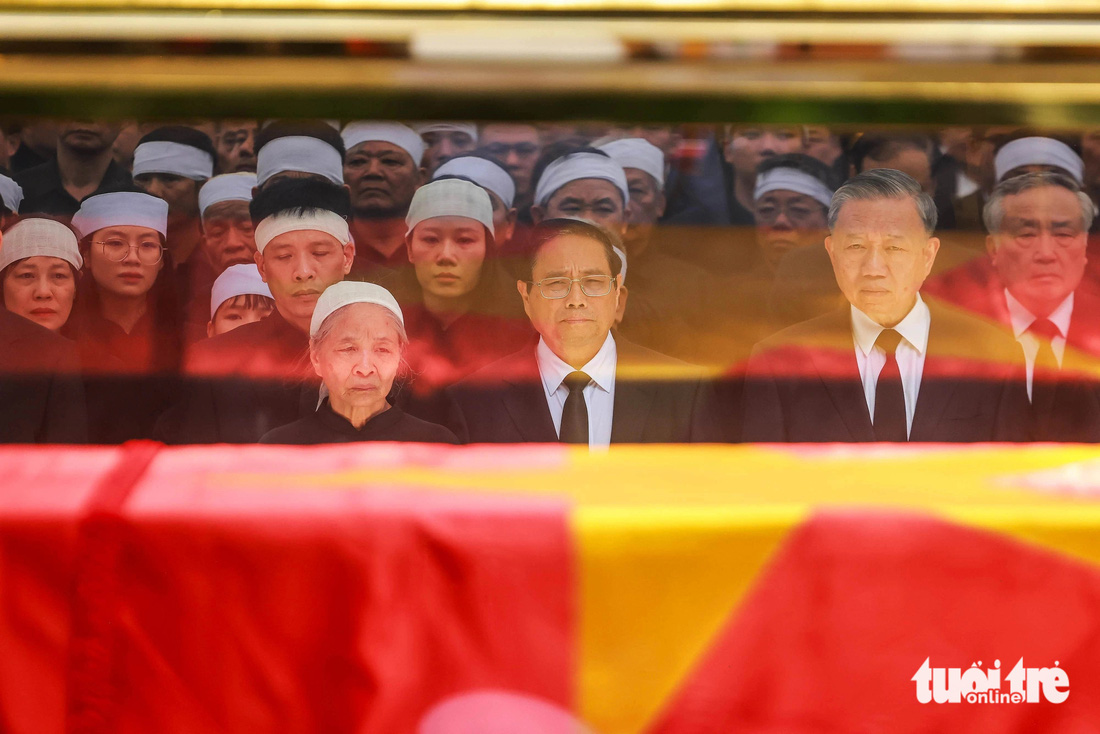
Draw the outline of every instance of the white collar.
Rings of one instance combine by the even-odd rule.
[[[1014,334],[1017,338],[1027,330],[1037,318],[1005,288],[1006,303]],[[1071,292],[1051,314],[1048,318],[1059,330],[1063,338],[1067,337],[1072,314],[1075,293]]]
[[[591,360],[582,367],[580,371],[585,372],[600,389],[609,392],[614,384],[617,356],[617,350],[613,337],[609,332],[601,348]],[[559,388],[566,377],[576,370],[551,351],[541,336],[536,349],[539,369],[547,394],[552,395]]]
[[[914,307],[894,328],[905,340],[921,354],[926,351],[930,324],[930,311],[918,292]],[[855,342],[865,356],[871,352],[878,337],[885,327],[876,322],[853,305],[851,309],[851,321]]]

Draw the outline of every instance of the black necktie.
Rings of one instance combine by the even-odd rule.
[[[562,416],[559,438],[560,443],[589,444],[589,424],[588,411],[582,390],[590,383],[591,379],[585,372],[575,371],[565,377],[563,383],[569,388],[569,394],[565,401]]]
[[[894,329],[884,329],[874,343],[886,353],[886,361],[877,378],[874,417],[873,421],[874,433],[877,441],[894,442],[904,442],[908,441],[904,392],[902,385],[900,372],[896,357],[896,351],[902,337]]]
[[[1048,413],[1054,401],[1054,394],[1058,383],[1059,368],[1052,347],[1052,339],[1061,336],[1060,330],[1049,319],[1041,318],[1034,321],[1026,330],[1038,341],[1038,349],[1034,365],[1032,385],[1032,406],[1036,413],[1042,415]]]

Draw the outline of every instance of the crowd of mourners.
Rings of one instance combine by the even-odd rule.
[[[111,443],[144,438],[173,443],[327,443],[372,440],[453,443],[565,442],[606,448],[610,443],[904,441],[1098,441],[1100,432],[1100,258],[1090,259],[1100,186],[1100,134],[1006,128],[885,131],[747,125],[697,126],[290,120],[154,124],[0,120],[0,442]]]

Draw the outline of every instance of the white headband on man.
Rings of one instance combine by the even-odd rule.
[[[343,307],[358,303],[374,304],[385,308],[394,314],[399,322],[404,326],[403,316],[400,306],[392,294],[381,286],[371,283],[355,281],[341,281],[326,288],[317,300],[311,320],[309,333],[311,337],[315,336],[327,317]]]
[[[783,190],[805,195],[815,199],[828,209],[834,192],[821,181],[815,177],[798,169],[787,167],[780,167],[771,169],[757,175],[754,193],[754,200],[758,200],[764,195],[772,191]]]
[[[213,176],[214,160],[209,153],[193,146],[176,142],[164,141],[150,141],[138,145],[134,151],[133,176],[151,173],[162,173],[176,175],[195,180],[205,180]]]
[[[1027,137],[1012,141],[1001,147],[994,157],[995,178],[999,183],[1007,173],[1019,167],[1033,165],[1045,165],[1057,167],[1063,170],[1080,184],[1083,182],[1084,166],[1083,160],[1068,145],[1052,138],[1040,137]]]
[[[265,283],[260,275],[258,268],[254,263],[232,265],[215,279],[212,289],[210,317],[212,321],[219,307],[229,300],[242,295],[255,295],[273,298],[269,286]]]
[[[205,211],[211,206],[228,201],[237,201],[250,202],[252,198],[252,190],[257,184],[257,175],[247,172],[240,172],[219,175],[208,180],[199,191],[199,200],[200,216],[205,215]]]
[[[138,226],[155,230],[163,236],[167,236],[168,205],[166,201],[148,194],[136,192],[112,192],[92,196],[83,200],[77,213],[73,216],[72,224],[82,239],[99,230],[114,226]]]
[[[483,225],[495,237],[492,212],[492,204],[486,191],[476,184],[461,179],[445,179],[431,182],[417,189],[411,201],[406,219],[407,229],[406,236],[411,233],[416,226],[426,220],[438,217],[461,217],[473,220]]]
[[[257,184],[262,185],[275,175],[285,172],[299,172],[319,175],[336,184],[343,184],[343,163],[339,151],[330,144],[318,138],[307,136],[287,136],[274,139],[264,144],[257,154]]]
[[[624,138],[597,146],[625,169],[630,168],[641,170],[654,178],[660,188],[664,189],[665,166],[664,153],[657,147],[642,138]]]
[[[342,245],[352,243],[352,239],[347,221],[335,212],[319,209],[300,214],[281,212],[264,218],[255,228],[254,235],[258,251],[262,254],[267,245],[275,238],[283,234],[296,231],[316,231],[330,235]]]
[[[348,153],[356,146],[366,142],[386,142],[396,146],[407,152],[412,159],[414,166],[419,167],[426,147],[420,136],[412,129],[404,124],[391,122],[352,122],[347,125],[341,134]]]
[[[446,176],[457,176],[467,178],[500,198],[506,208],[512,208],[515,195],[515,184],[510,174],[497,163],[480,157],[467,155],[450,159],[437,168],[433,176],[433,180]]]
[[[420,123],[415,125],[416,132],[422,136],[427,133],[438,132],[459,132],[467,134],[475,143],[478,139],[478,129],[476,124],[468,122],[435,122],[431,123]]]
[[[4,236],[3,242],[0,246],[0,271],[16,262],[30,257],[43,256],[62,259],[78,270],[82,267],[83,261],[79,252],[77,237],[69,227],[55,220],[40,218],[27,218],[12,226]]]
[[[7,176],[0,174],[0,199],[5,207],[13,213],[18,213],[20,205],[24,197],[23,191],[20,185],[11,178]]]
[[[607,156],[586,152],[578,152],[561,157],[549,164],[543,172],[537,184],[534,200],[537,205],[542,206],[563,186],[573,181],[588,179],[601,179],[613,183],[622,193],[624,205],[629,201],[629,189],[622,166]]]

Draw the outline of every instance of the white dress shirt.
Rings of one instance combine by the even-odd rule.
[[[931,318],[929,310],[918,293],[915,305],[902,321],[893,328],[903,337],[895,353],[900,373],[905,403],[907,436],[910,434],[924,368]],[[856,358],[864,390],[865,398],[872,421],[875,413],[876,389],[879,375],[886,362],[886,353],[874,344],[884,327],[852,305],[851,318]]]
[[[614,340],[609,332],[603,345],[593,358],[579,370],[587,374],[591,379],[590,383],[582,390],[588,413],[589,437],[589,448],[608,448],[610,444],[614,409],[615,380],[617,363],[617,348]],[[560,436],[561,424],[565,401],[570,393],[563,379],[576,370],[553,353],[540,336],[536,351],[537,361],[546,399],[554,424],[556,433]]]
[[[1027,330],[1037,318],[1005,289],[1006,302],[1014,335],[1023,350],[1026,362],[1027,395],[1031,401],[1034,369],[1040,341]],[[1072,315],[1074,296],[1071,292],[1048,318],[1059,330],[1061,335],[1051,339],[1051,348],[1060,369],[1062,365],[1068,331]]]

